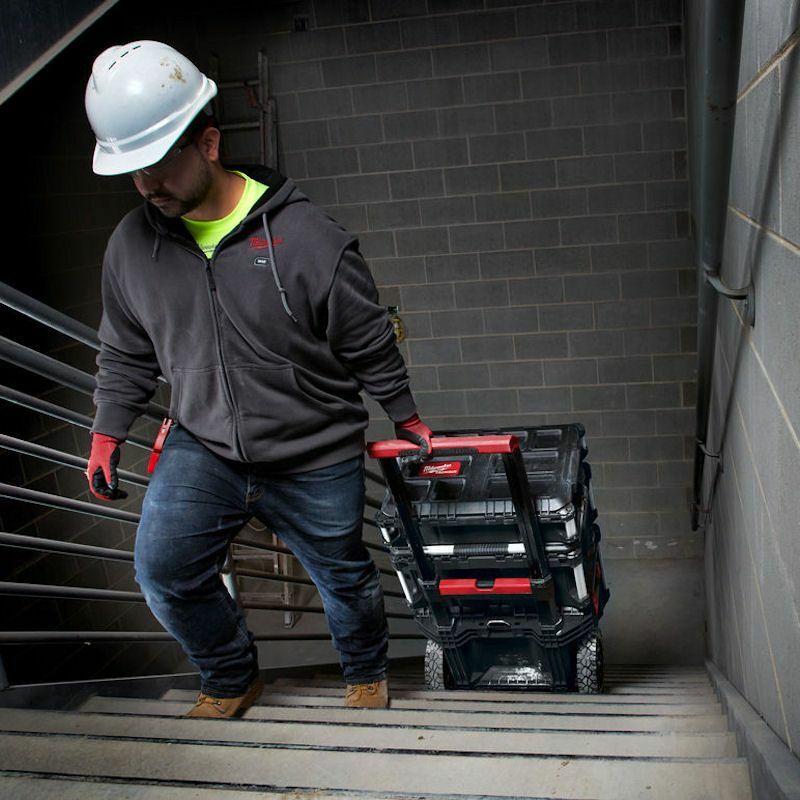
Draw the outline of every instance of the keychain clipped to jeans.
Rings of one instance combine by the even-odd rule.
[[[154,473],[153,472],[162,452],[165,441],[170,430],[175,421],[170,418],[165,418],[162,423],[154,443],[147,467],[148,474]]]

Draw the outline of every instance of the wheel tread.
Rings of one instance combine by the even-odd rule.
[[[600,694],[603,690],[603,661],[602,638],[599,631],[595,630],[588,634],[580,643],[577,650],[576,665],[576,686],[580,694]]]
[[[427,688],[431,690],[445,690],[444,655],[441,645],[429,639],[426,644],[425,659],[424,663],[425,667],[425,683]]]

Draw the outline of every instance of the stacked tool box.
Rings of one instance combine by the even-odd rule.
[[[424,461],[409,442],[381,442],[370,445],[370,455],[379,459],[389,488],[376,518],[416,622],[429,639],[426,654],[426,675],[431,688],[534,688],[596,692],[602,689],[602,644],[597,625],[608,597],[599,550],[600,533],[592,492],[585,433],[579,424],[497,431],[459,431],[435,436],[432,456]]]

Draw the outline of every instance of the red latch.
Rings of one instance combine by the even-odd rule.
[[[154,443],[147,467],[147,473],[152,474],[160,457],[166,438],[173,423],[173,419],[165,418],[162,423]]]
[[[529,578],[497,578],[487,586],[477,584],[490,583],[483,579],[468,578],[464,579],[442,579],[439,583],[439,595],[465,595],[488,594],[498,595],[515,594],[532,594],[532,589]]]

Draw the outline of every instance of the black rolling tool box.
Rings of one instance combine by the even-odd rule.
[[[371,443],[367,452],[379,461],[387,483],[387,493],[376,518],[416,623],[428,638],[425,661],[426,679],[429,688],[543,688],[590,693],[602,691],[602,644],[598,624],[608,597],[599,548],[600,534],[592,492],[584,429],[579,424],[510,430],[453,432],[434,437],[432,455],[423,461],[414,445],[399,440]]]

